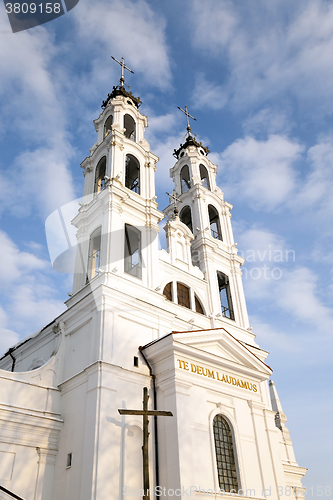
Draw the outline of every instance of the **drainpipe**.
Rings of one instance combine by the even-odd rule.
[[[13,354],[11,353],[15,350],[11,348],[8,351],[8,353],[12,359],[13,360],[12,365],[11,371],[14,372],[15,368],[16,358],[14,358]]]
[[[154,444],[155,452],[155,473],[156,487],[159,486],[159,464],[158,441],[158,430],[157,415],[154,415],[154,430],[155,440]],[[153,392],[154,400],[153,404],[154,410],[157,410],[157,406],[156,387],[155,381],[156,377],[153,373],[152,368],[149,362],[143,352],[144,348],[140,345],[139,350],[149,370],[152,379],[153,385]]]

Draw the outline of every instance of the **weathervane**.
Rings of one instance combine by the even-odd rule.
[[[190,135],[191,129],[189,121],[189,118],[191,118],[196,121],[196,117],[195,119],[192,115],[189,114],[186,104],[185,106],[185,110],[177,106],[177,108],[183,112],[186,115],[187,119],[187,129],[188,135]]]
[[[120,84],[122,88],[124,85],[125,80],[124,75],[124,68],[133,74],[134,74],[134,71],[133,71],[125,65],[124,58],[125,57],[120,58],[122,59],[122,62],[118,61],[115,57],[112,56],[110,57],[120,65],[122,69],[121,68],[121,73]]]

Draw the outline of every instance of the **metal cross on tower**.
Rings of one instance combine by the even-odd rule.
[[[143,498],[146,500],[150,500],[149,481],[149,464],[148,443],[149,433],[148,429],[149,423],[149,416],[173,416],[172,412],[166,411],[148,410],[148,388],[144,386],[143,391],[143,410],[134,410],[118,409],[119,414],[124,415],[143,415],[143,445],[142,449],[143,455],[143,473],[144,493]]]
[[[123,88],[123,86],[125,81],[124,74],[124,68],[133,74],[134,74],[134,71],[133,71],[125,65],[124,61],[124,57],[120,58],[123,60],[121,62],[116,59],[116,58],[112,56],[110,57],[120,65],[122,69],[121,70],[121,74],[120,83]]]
[[[192,115],[189,114],[186,104],[185,106],[185,110],[181,109],[183,108],[177,107],[177,108],[183,112],[186,115],[187,119],[187,131],[190,136],[191,129],[189,121],[189,118],[191,118],[196,121],[196,117],[195,119]]]
[[[177,203],[178,202],[182,203],[182,200],[179,199],[175,194],[171,194],[167,192],[166,193],[169,197],[173,199],[174,207],[174,213],[177,217],[178,214]]]

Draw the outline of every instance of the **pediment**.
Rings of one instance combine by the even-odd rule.
[[[193,332],[188,332],[173,334],[174,341],[188,347],[191,350],[199,351],[197,354],[223,364],[237,365],[265,373],[270,376],[272,370],[243,344],[230,334],[224,328],[211,330],[204,330]]]

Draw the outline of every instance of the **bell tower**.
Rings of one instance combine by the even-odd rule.
[[[173,153],[177,161],[170,171],[175,186],[173,194],[179,199],[179,219],[189,228],[193,235],[191,247],[192,264],[200,268],[203,273],[208,284],[208,297],[212,317],[217,320],[222,319],[231,322],[244,329],[249,329],[249,323],[240,269],[245,260],[237,255],[237,246],[234,241],[230,218],[232,205],[225,201],[223,193],[216,183],[217,166],[208,159],[209,149],[197,141],[191,133],[191,128],[189,124],[189,114],[185,105],[185,111],[180,108],[187,115],[187,134],[185,142]],[[178,216],[178,209],[175,216],[172,205],[164,209],[169,221]]]
[[[148,142],[144,139],[144,131],[148,124],[147,118],[139,110],[141,100],[125,89],[123,74],[124,64],[120,84],[115,86],[102,105],[103,111],[94,122],[97,135],[97,141],[90,150],[90,155],[80,164],[84,171],[84,195],[79,211],[73,222],[77,229],[77,254],[73,290],[74,294],[87,284],[103,273],[112,273],[148,287],[153,286],[153,267],[157,265],[158,243],[157,244],[158,223],[164,216],[157,209],[154,178],[158,157],[151,152]]]

